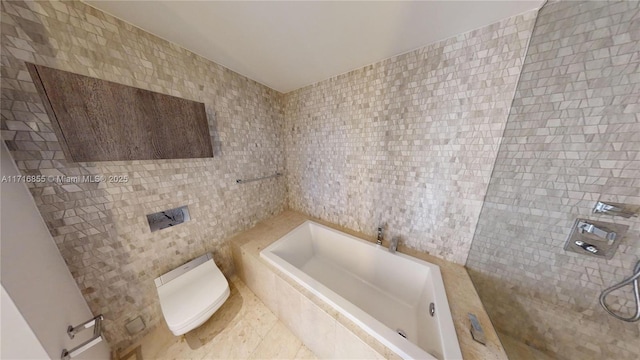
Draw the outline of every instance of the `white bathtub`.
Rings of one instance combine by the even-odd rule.
[[[316,223],[307,221],[263,250],[260,254],[266,260],[325,301],[403,358],[424,359],[462,359],[439,267],[433,264],[399,253],[392,254],[385,248]],[[431,317],[429,309],[431,303],[435,304],[435,314]],[[397,333],[399,328],[406,335],[406,339]]]

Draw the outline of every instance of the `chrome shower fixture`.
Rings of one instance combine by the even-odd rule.
[[[600,304],[610,315],[620,320],[628,322],[640,321],[640,259],[636,264],[636,265],[631,276],[618,283],[604,290],[599,297]],[[635,303],[636,309],[635,314],[629,317],[624,317],[612,311],[608,306],[605,301],[606,298],[610,293],[627,285],[632,285],[635,299]]]
[[[628,225],[577,218],[573,225],[564,247],[565,250],[580,254],[598,257],[602,258],[611,259],[629,227]]]
[[[640,208],[637,206],[627,204],[615,203],[606,203],[598,201],[594,207],[593,213],[598,214],[604,214],[614,216],[620,216],[626,218],[637,217],[639,212],[640,212]]]

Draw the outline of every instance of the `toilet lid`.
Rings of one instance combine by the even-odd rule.
[[[169,328],[179,328],[199,317],[213,307],[226,300],[226,291],[229,287],[226,279],[216,265],[213,260],[209,260],[163,285],[157,288],[162,311]]]

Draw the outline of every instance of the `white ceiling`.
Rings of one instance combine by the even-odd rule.
[[[91,5],[183,47],[278,91],[285,93],[426,45],[541,6],[544,0],[528,1],[391,1],[386,2],[364,1],[353,2],[307,1],[258,1],[254,2],[232,1],[141,1],[85,0]]]

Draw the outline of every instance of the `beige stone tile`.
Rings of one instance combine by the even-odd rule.
[[[276,290],[279,296],[278,301],[278,308],[279,318],[298,338],[302,339],[309,348],[320,358],[330,358],[334,355],[335,341],[335,327],[336,322],[335,318],[325,312],[317,306],[310,300],[293,286],[283,279],[276,275]]]
[[[318,359],[314,353],[307,347],[303,345],[302,345],[298,351],[295,356],[295,359],[302,359],[300,360],[309,359]]]
[[[502,343],[504,347],[505,351],[510,359],[533,360],[535,359],[532,356],[529,348],[526,344],[519,342],[512,338],[503,334],[499,334]]]
[[[248,358],[250,354],[254,352],[262,340],[260,336],[249,324],[244,318],[235,322],[230,330],[221,333],[208,344],[203,351],[204,353],[201,359],[244,359]]]
[[[275,276],[273,272],[267,271],[266,266],[256,258],[247,254],[243,254],[242,258],[247,286],[253,290],[253,291],[270,310],[277,316],[278,302],[278,297],[275,288]]]
[[[502,333],[499,333],[501,340],[506,352],[510,359],[525,360],[553,360],[553,358],[536,349],[531,347],[524,343],[512,337]]]
[[[142,355],[141,347],[139,345],[132,348],[125,352],[121,355],[116,358],[119,360],[142,360],[144,359]],[[159,357],[156,354],[155,358]]]
[[[194,352],[190,348],[186,342],[182,337],[178,342],[173,343],[164,353],[157,354],[157,359],[162,360],[189,360],[193,359]]]
[[[136,348],[138,348],[143,359],[153,359],[157,358],[162,354],[166,352],[169,347],[180,341],[180,337],[174,336],[167,327],[164,320],[160,323],[156,327],[137,343],[129,348],[120,352],[119,355],[122,357]]]
[[[302,346],[302,342],[283,324],[278,322],[267,335],[250,356],[251,359],[290,359],[294,357]]]
[[[264,303],[256,296],[256,294],[247,287],[244,281],[239,278],[234,276],[232,281],[242,299],[243,305],[241,312],[244,315],[248,311],[252,310],[255,307],[264,307]]]
[[[613,319],[601,307],[598,300],[601,291],[630,275],[640,254],[640,217],[625,219],[592,213],[596,201],[640,205],[640,169],[637,165],[640,146],[640,123],[638,119],[638,80],[637,56],[640,43],[636,26],[640,2],[549,1],[539,12],[499,151],[466,264],[494,326],[514,339],[501,337],[510,358],[531,358],[534,347],[558,358],[635,360],[640,358],[640,327]],[[566,251],[563,246],[576,218],[629,225],[629,230],[611,261]],[[632,291],[621,291],[607,300],[624,313],[632,314],[635,310]],[[635,109],[632,116],[621,109]]]
[[[250,308],[244,316],[245,321],[258,333],[261,338],[264,338],[271,329],[275,326],[278,321],[277,317],[262,303],[258,302]]]
[[[275,285],[274,292],[278,294],[277,301],[277,309],[278,318],[281,322],[295,333],[299,333],[299,327],[301,326],[303,315],[301,305],[301,295],[286,281],[279,276],[275,276]]]
[[[383,359],[385,358],[364,342],[341,324],[337,324],[336,327],[335,340],[336,338],[335,347],[335,352],[333,358],[344,359]]]
[[[300,323],[297,327],[298,331],[294,331],[300,339],[304,339],[306,346],[311,349],[318,358],[331,358],[335,355],[336,337],[336,319],[332,316],[325,312],[306,297],[299,295],[300,297],[300,313],[302,314]]]
[[[189,345],[194,350],[198,350],[200,347],[208,345],[207,344],[228,332],[238,323],[243,320],[244,314],[257,304],[254,302],[245,302],[245,300],[237,288],[238,281],[230,281],[230,295],[223,305],[203,324],[197,328],[184,335]]]
[[[230,283],[232,291],[228,300],[214,316],[204,324],[186,335],[179,337],[173,336],[168,329],[160,327],[143,338],[138,345],[144,359],[247,359],[255,352],[257,358],[295,358],[299,352],[302,358],[315,358],[312,352],[303,346],[300,340],[284,326],[266,306],[237,278],[231,278]],[[136,346],[127,349],[127,354],[135,356]],[[235,314],[227,320],[225,312]],[[241,307],[238,311],[237,306]]]

